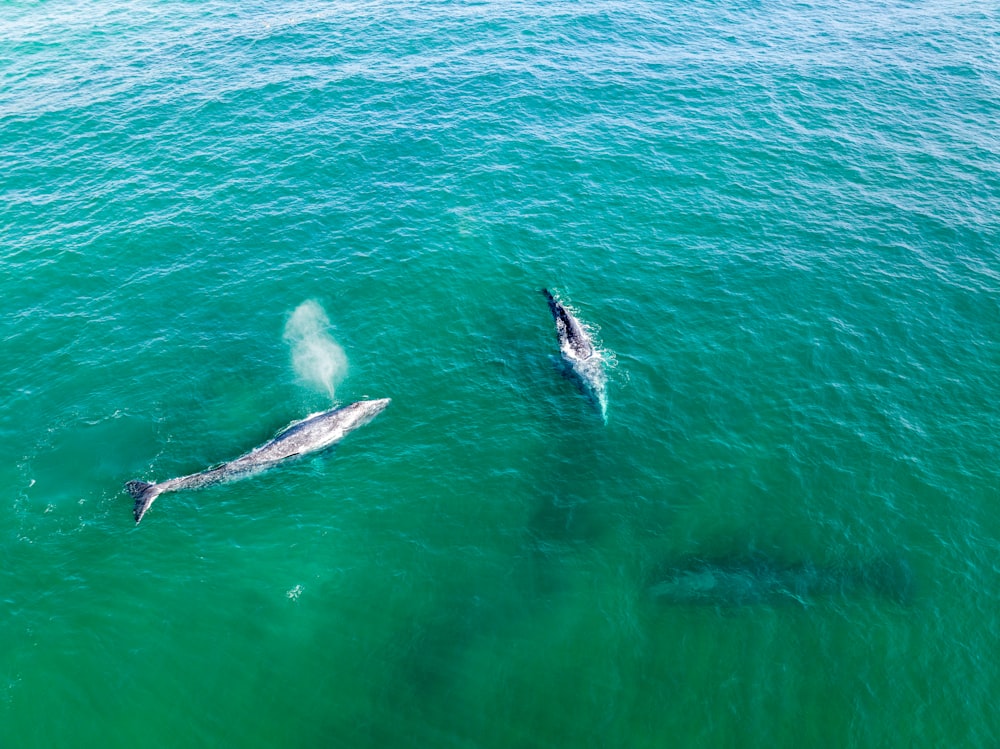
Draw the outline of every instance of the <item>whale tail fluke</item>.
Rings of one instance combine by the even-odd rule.
[[[131,496],[135,499],[134,510],[134,516],[136,524],[138,524],[149,507],[161,491],[157,485],[152,483],[141,481],[130,481],[125,484],[125,487]]]

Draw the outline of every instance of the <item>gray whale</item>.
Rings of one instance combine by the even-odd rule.
[[[250,476],[269,469],[285,461],[317,452],[338,442],[349,432],[371,421],[391,402],[389,398],[359,401],[346,406],[315,414],[292,424],[266,443],[232,461],[196,473],[159,482],[129,481],[124,486],[134,499],[134,517],[137,525],[158,495],[168,492],[197,488],[221,482]]]
[[[585,393],[589,395],[605,419],[607,410],[606,375],[603,356],[594,345],[591,335],[575,316],[544,287],[541,291],[546,298],[555,322],[561,355],[572,374],[576,377]]]

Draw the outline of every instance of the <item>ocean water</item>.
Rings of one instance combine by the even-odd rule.
[[[928,1],[540,2],[81,2],[53,0],[0,5],[0,451],[0,745],[7,747],[976,747],[996,744],[1000,562],[1000,443],[1000,14],[995,3]],[[244,481],[161,497],[136,527],[124,481],[166,479],[236,457],[302,416],[359,399],[388,397],[391,407],[330,452]],[[606,423],[559,363],[554,324],[539,289],[548,286],[591,328],[604,354],[608,378]]]

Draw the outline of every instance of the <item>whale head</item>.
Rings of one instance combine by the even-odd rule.
[[[390,398],[358,401],[342,408],[338,412],[344,432],[349,431],[364,425],[371,421],[388,406],[391,401]]]

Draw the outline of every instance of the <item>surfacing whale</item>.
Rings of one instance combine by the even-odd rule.
[[[371,421],[391,402],[387,399],[365,400],[310,416],[287,427],[271,440],[234,460],[196,473],[159,482],[129,481],[124,485],[134,499],[134,517],[137,525],[155,499],[162,493],[196,488],[254,475],[285,461],[320,451],[338,442],[349,432]]]
[[[593,401],[600,412],[602,417],[606,419],[607,403],[605,363],[600,351],[594,346],[591,335],[575,316],[570,313],[563,304],[556,299],[546,287],[540,291],[546,297],[555,322],[562,357],[568,368],[579,382],[583,390]]]

